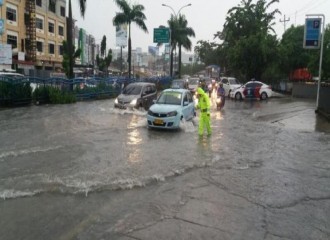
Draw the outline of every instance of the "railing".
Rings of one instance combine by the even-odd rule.
[[[63,95],[67,94],[74,97],[74,101],[79,101],[95,99],[113,98],[120,94],[123,87],[132,82],[143,81],[155,83],[159,91],[170,86],[171,78],[169,77],[158,77],[138,79],[130,79],[126,77],[115,77],[101,78],[97,77],[68,79],[55,77],[46,79],[35,77],[18,77],[0,76],[0,106],[13,106],[30,104],[33,102],[38,104],[47,103],[49,102],[50,95],[49,91],[54,92],[57,94]]]

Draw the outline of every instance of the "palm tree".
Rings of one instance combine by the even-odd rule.
[[[73,69],[74,61],[74,57],[73,59],[74,54],[73,45],[72,26],[73,28],[72,9],[71,0],[69,0],[69,9],[68,28],[67,38],[68,50],[69,51],[68,55],[70,56],[69,59],[69,79],[74,77]],[[80,12],[82,16],[83,17],[84,17],[86,8],[86,0],[79,0]]]
[[[133,5],[128,4],[126,0],[115,0],[115,1],[118,6],[122,11],[122,12],[117,13],[115,17],[113,19],[113,23],[116,27],[123,24],[127,24],[129,28],[128,41],[128,52],[129,74],[129,78],[131,78],[131,23],[135,22],[134,23],[145,32],[148,33],[148,30],[145,24],[144,20],[146,20],[146,16],[143,12],[144,8],[145,10],[144,6],[139,4]]]
[[[173,76],[173,52],[176,48],[178,45],[179,51],[178,63],[178,67],[179,79],[181,76],[181,50],[183,46],[186,50],[191,50],[192,43],[191,42],[189,38],[191,36],[195,37],[195,33],[193,29],[187,26],[188,24],[187,20],[186,20],[185,16],[180,14],[178,17],[171,14],[171,18],[168,22],[169,27],[171,31],[171,46],[170,67],[170,75]]]
[[[182,47],[190,52],[192,44],[189,38],[190,37],[195,37],[195,33],[193,29],[187,26],[189,24],[188,23],[184,15],[179,15],[178,20],[177,18],[178,24],[177,35],[175,35],[176,40],[178,45],[179,50],[178,69],[179,74],[179,78],[181,78],[181,49]]]

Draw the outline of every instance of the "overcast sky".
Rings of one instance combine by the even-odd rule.
[[[213,36],[217,31],[222,31],[226,16],[229,9],[239,4],[242,0],[131,0],[127,1],[132,4],[140,4],[145,7],[146,23],[149,33],[145,33],[134,24],[132,26],[132,48],[141,47],[144,52],[148,51],[148,46],[157,46],[153,41],[153,29],[157,28],[161,25],[167,25],[167,21],[173,12],[170,8],[162,6],[163,3],[172,7],[176,14],[181,7],[191,3],[191,6],[183,8],[180,13],[185,15],[189,26],[195,30],[196,37],[191,39],[193,44],[192,51],[198,40],[214,41]],[[93,35],[96,39],[96,43],[100,43],[103,36],[106,35],[107,39],[107,48],[116,48],[115,35],[115,28],[112,23],[112,19],[119,10],[113,0],[87,0],[87,7],[84,20],[80,15],[79,10],[78,0],[72,0],[73,16],[77,21],[76,23],[80,28],[84,28],[88,33]],[[304,24],[306,14],[324,14],[326,19],[325,23],[330,23],[330,0],[280,0],[280,2],[272,5],[272,8],[276,8],[280,10],[282,15],[278,14],[275,21],[276,25],[274,29],[280,38],[284,31],[284,23],[279,21],[284,19],[284,14],[286,20],[291,19],[285,23],[288,29],[292,24],[296,25],[300,25]]]

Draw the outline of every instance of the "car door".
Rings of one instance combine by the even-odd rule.
[[[228,79],[226,78],[223,78],[222,80],[224,90],[225,88],[225,93],[228,94],[230,89],[230,85]]]
[[[252,83],[247,83],[244,87],[243,93],[246,98],[253,98],[254,94],[254,85],[256,84]]]
[[[183,103],[183,112],[182,110],[185,120],[189,120],[193,118],[195,116],[194,105],[194,101],[192,96],[190,92],[186,92],[185,94],[184,92]]]

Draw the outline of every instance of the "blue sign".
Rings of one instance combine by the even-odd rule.
[[[3,0],[0,0],[0,6],[4,5],[3,4]]]
[[[0,19],[0,35],[2,35],[5,29],[5,23],[4,19]]]
[[[305,22],[304,44],[304,48],[309,49],[319,49],[320,47],[321,28],[322,20],[321,18],[307,18]]]

